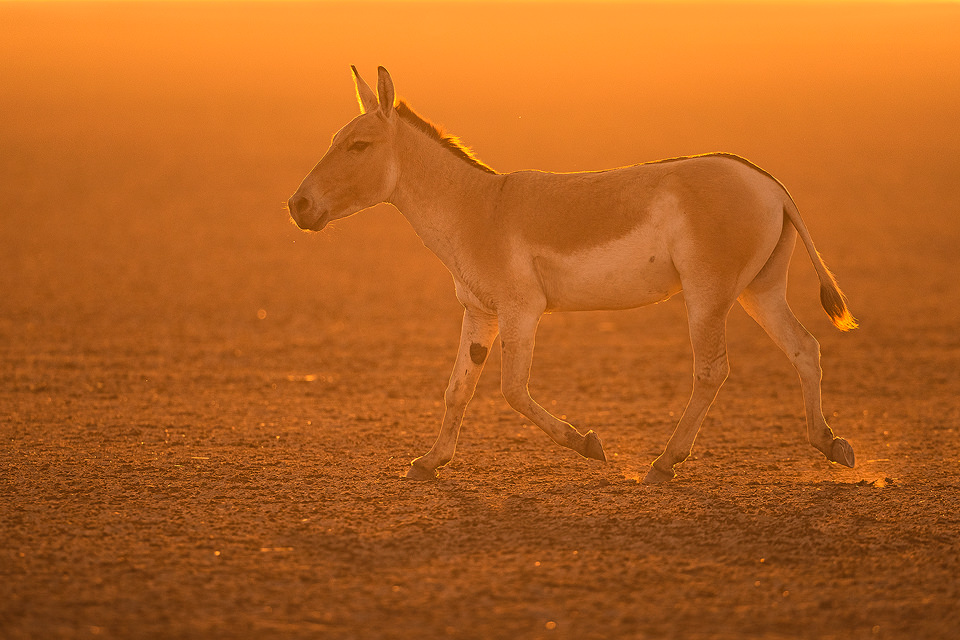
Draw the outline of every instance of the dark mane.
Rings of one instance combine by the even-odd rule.
[[[400,100],[395,109],[401,118],[440,144],[455,155],[473,166],[486,172],[496,174],[496,171],[475,157],[472,151],[467,147],[455,136],[446,134],[441,128],[426,120],[414,112],[405,101]]]

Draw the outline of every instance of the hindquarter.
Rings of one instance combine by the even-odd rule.
[[[721,156],[692,159],[664,180],[663,187],[676,197],[678,220],[671,243],[671,255],[685,290],[704,287],[728,294],[731,302],[754,278],[771,256],[780,239],[784,223],[784,204],[788,196],[780,184],[748,163]]]

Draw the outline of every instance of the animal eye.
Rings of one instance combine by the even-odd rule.
[[[370,142],[362,141],[356,141],[349,147],[349,151],[356,152],[363,152],[366,148],[370,146]]]

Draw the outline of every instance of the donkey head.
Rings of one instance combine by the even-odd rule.
[[[319,231],[331,221],[345,217],[386,200],[395,189],[398,176],[398,170],[393,143],[398,118],[394,107],[395,93],[392,79],[384,67],[378,69],[378,97],[360,76],[355,67],[351,67],[361,113],[334,135],[329,148],[320,161],[303,180],[296,192],[288,201],[288,208],[293,219],[301,229]]]

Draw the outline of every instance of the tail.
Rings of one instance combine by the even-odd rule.
[[[820,282],[820,296],[821,304],[835,326],[842,331],[848,331],[858,328],[858,323],[847,307],[846,298],[840,289],[834,276],[827,267],[821,255],[816,250],[811,237],[802,220],[795,204],[788,194],[788,199],[784,206],[784,212],[796,229],[812,261]]]

